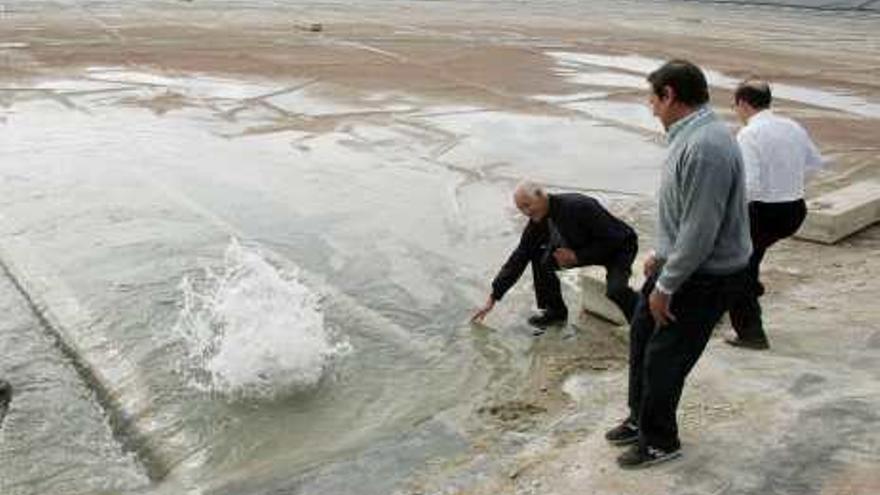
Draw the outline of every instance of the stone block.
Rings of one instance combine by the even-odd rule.
[[[627,325],[626,318],[617,306],[606,295],[606,284],[605,280],[606,270],[600,266],[591,266],[579,269],[578,280],[578,287],[580,294],[580,305],[582,310],[617,325]],[[633,274],[630,280],[630,286],[638,291],[644,282],[643,269],[644,256],[636,258],[632,268]]]
[[[808,201],[808,214],[801,229],[794,235],[798,238],[828,244],[832,244],[880,220],[880,182],[874,181],[862,181],[826,194]]]

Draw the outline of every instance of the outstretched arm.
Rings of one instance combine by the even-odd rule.
[[[482,322],[486,316],[494,307],[495,303],[495,299],[490,295],[487,300],[485,304],[475,313],[471,319],[472,322]]]
[[[492,291],[487,300],[472,318],[472,321],[481,321],[493,308],[496,302],[501,300],[506,292],[516,283],[531,260],[533,253],[540,248],[542,241],[546,235],[546,226],[541,225],[530,222],[524,230],[519,243],[497,274],[492,283]]]

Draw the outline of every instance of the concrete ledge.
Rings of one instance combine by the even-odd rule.
[[[588,266],[580,269],[578,276],[578,286],[580,290],[580,303],[581,309],[592,315],[618,325],[627,325],[626,318],[613,301],[606,297],[606,284],[605,280],[606,270],[600,266]],[[644,282],[643,269],[644,257],[638,256],[633,264],[633,274],[630,279],[630,286],[638,291]]]
[[[880,182],[872,181],[862,181],[834,191],[808,201],[808,213],[803,225],[795,235],[798,238],[828,244],[832,244],[880,220]]]

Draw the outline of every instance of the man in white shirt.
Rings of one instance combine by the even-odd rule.
[[[737,115],[744,125],[737,136],[744,160],[753,252],[749,266],[751,280],[745,296],[730,311],[731,321],[737,337],[726,341],[731,345],[753,349],[767,349],[769,344],[763,328],[759,298],[765,291],[759,279],[760,264],[768,248],[778,241],[795,233],[805,218],[804,183],[809,175],[823,166],[823,159],[804,128],[791,119],[774,114],[770,108],[772,98],[769,83],[757,80],[747,80],[740,84],[735,91],[733,104]]]

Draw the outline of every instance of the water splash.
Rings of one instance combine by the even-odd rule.
[[[297,273],[281,273],[264,259],[256,249],[242,247],[234,238],[226,250],[223,267],[219,269],[206,268],[201,277],[185,277],[181,283],[183,305],[175,329],[185,344],[187,360],[182,368],[193,387],[232,399],[249,398],[269,398],[308,390],[318,385],[336,361],[350,351],[350,345],[343,339],[337,337],[325,324],[318,295],[298,280]]]

